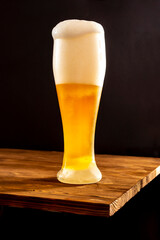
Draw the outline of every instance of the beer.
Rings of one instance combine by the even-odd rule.
[[[94,150],[94,137],[95,127],[98,109],[99,103],[102,87],[94,85],[80,84],[60,84],[56,85],[59,102],[62,119],[63,124],[64,140],[65,138],[64,145],[65,160],[63,163],[63,168],[73,169],[80,170],[88,168],[92,164],[94,163],[93,159],[94,153],[93,148]]]
[[[102,176],[96,164],[94,150],[94,141],[96,121],[103,84],[105,69],[105,53],[104,32],[102,26],[95,22],[75,20],[68,20],[58,24],[53,30],[52,33],[54,40],[53,68],[56,86],[62,121],[63,126],[64,144],[64,154],[62,168],[57,174],[58,180],[65,183],[80,184],[93,183],[99,181]]]

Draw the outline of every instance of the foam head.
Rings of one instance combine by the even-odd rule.
[[[103,27],[98,23],[92,21],[78,20],[67,20],[62,22],[61,22],[54,27],[52,31],[52,35],[54,39],[53,67],[54,75],[56,84],[68,83],[72,83],[91,84],[101,86],[103,85],[104,78],[106,65],[104,32]]]

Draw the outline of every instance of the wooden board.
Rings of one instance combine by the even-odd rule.
[[[107,217],[112,215],[117,211],[138,192],[142,188],[157,176],[160,172],[160,159],[158,158],[134,157],[126,156],[96,155],[96,161],[103,175],[102,179],[99,183],[87,185],[71,185],[58,182],[56,175],[61,166],[63,153],[50,151],[35,151],[27,150],[5,149],[0,149],[0,205],[2,205],[40,209],[52,211],[57,211],[73,213]]]

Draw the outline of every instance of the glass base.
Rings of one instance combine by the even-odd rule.
[[[60,182],[64,183],[73,184],[87,184],[96,183],[100,181],[102,177],[102,175],[100,171],[97,167],[98,166],[94,166],[92,167],[87,169],[79,170],[75,170],[66,168],[62,168],[57,174],[57,178]]]

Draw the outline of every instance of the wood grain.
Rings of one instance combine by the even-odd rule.
[[[160,159],[158,158],[135,157],[125,156],[101,155],[96,155],[96,161],[102,173],[103,177],[99,183],[87,185],[71,185],[58,182],[56,175],[61,166],[63,154],[62,152],[44,151],[21,150],[13,149],[0,149],[0,204],[2,205],[40,209],[52,211],[57,211],[73,213],[107,217],[112,215],[117,211],[128,201],[134,196],[146,185],[156,177],[160,172]]]

